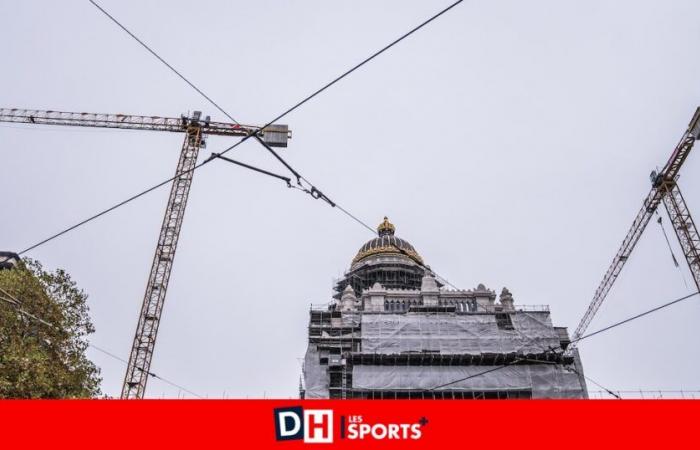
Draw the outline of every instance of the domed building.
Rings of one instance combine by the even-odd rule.
[[[421,256],[408,241],[395,236],[395,227],[385,216],[383,221],[377,228],[377,236],[364,244],[358,251],[351,263],[350,269],[335,287],[335,298],[339,300],[344,290],[349,284],[355,293],[367,290],[376,283],[390,289],[420,289],[422,277],[426,274],[426,267]]]
[[[396,227],[385,217],[377,229],[377,236],[360,247],[343,278],[337,281],[331,301],[321,305],[312,305],[310,312],[309,339],[300,386],[300,398],[422,399],[587,398],[585,379],[577,351],[565,353],[570,342],[566,328],[552,326],[549,307],[516,305],[512,293],[504,287],[497,298],[496,292],[480,284],[475,289],[459,290],[447,289],[409,242],[396,236]]]

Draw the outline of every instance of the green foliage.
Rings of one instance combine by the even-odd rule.
[[[26,259],[16,269],[0,270],[0,287],[21,302],[21,306],[15,306],[0,300],[0,398],[86,398],[100,395],[100,384],[99,369],[84,355],[88,346],[86,337],[95,330],[89,318],[86,293],[78,288],[67,273],[61,269],[51,272],[46,272],[38,261]],[[49,326],[29,317],[21,310],[53,325]],[[9,298],[1,290],[0,297]]]

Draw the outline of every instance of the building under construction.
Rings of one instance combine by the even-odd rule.
[[[321,306],[312,306],[310,312],[309,337],[300,392],[301,398],[432,399],[588,398],[581,364],[576,351],[564,354],[570,342],[567,328],[553,327],[548,306],[515,306],[512,294],[504,287],[497,300],[496,293],[481,284],[473,290],[451,290],[438,280],[411,244],[395,236],[395,227],[386,219],[378,226],[378,236],[361,247],[344,277],[337,282],[332,302]]]

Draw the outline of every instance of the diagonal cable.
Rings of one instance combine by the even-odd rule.
[[[571,341],[569,345],[599,334],[657,311],[686,300],[700,294],[700,291],[698,291],[668,302],[656,307],[605,327],[596,331],[580,337]],[[434,387],[428,390],[434,390],[460,382],[464,381],[506,368],[518,362],[525,361],[525,358],[516,358],[514,361],[462,378],[453,381],[445,384]],[[555,354],[559,354],[564,353],[551,348],[547,349],[541,348],[546,352],[551,352]],[[591,381],[595,384],[604,389],[613,395],[617,395],[592,380]],[[575,373],[579,372],[574,370]]]
[[[592,383],[605,391],[612,396],[618,399],[622,399],[620,395],[610,389],[607,388],[599,383],[588,376],[579,371],[573,367],[569,366],[571,367],[566,367],[566,370],[573,372],[578,375],[583,377],[588,381]]]
[[[463,1],[459,0],[436,14],[400,37],[341,75],[282,113],[268,123],[268,125],[284,117],[357,69],[417,31]],[[20,255],[25,253],[53,240],[114,210],[155,190],[172,181],[179,176],[188,172],[182,172],[155,185],[81,221],[19,252]],[[118,25],[172,70],[173,68],[127,29],[117,22]],[[249,134],[219,153],[219,157],[234,149],[253,136]],[[188,171],[193,171],[212,161],[215,157],[211,156]],[[345,210],[339,208],[346,214],[354,220],[373,231],[372,229]],[[103,8],[93,2],[92,3],[114,20]],[[189,81],[176,72],[182,78],[191,85]],[[200,94],[204,94],[197,89]]]
[[[374,53],[325,85],[291,107],[270,121],[266,126],[271,124],[284,117],[344,78],[394,46],[427,25],[452,9],[465,0],[458,0],[443,9],[382,48],[378,50]]]
[[[227,112],[215,102],[207,95],[176,69],[166,61],[150,47],[123,25],[113,16],[93,0],[89,0],[93,5],[143,47],[180,78],[228,118],[235,123],[239,123]]]
[[[339,205],[328,197],[314,185],[305,178],[288,163],[269,145],[256,134],[255,139],[292,173],[297,179],[297,186],[290,186],[308,194],[315,199],[322,199],[332,207],[337,208],[342,212],[368,230],[374,235],[378,234],[374,229],[344,208]],[[389,242],[389,245],[393,247],[400,253],[411,258],[417,264],[440,279],[445,284],[449,285],[454,289],[459,289],[446,279],[438,274],[431,268],[423,263],[413,258],[403,249],[393,243]],[[225,159],[220,154],[215,154],[220,158]]]
[[[646,311],[610,325],[603,328],[587,334],[571,341],[571,344],[576,343],[580,341],[604,332],[624,324],[645,316],[660,310],[681,302],[700,294],[700,292],[695,292],[658,306]]]

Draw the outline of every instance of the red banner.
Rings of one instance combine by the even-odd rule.
[[[121,448],[264,448],[289,449],[308,446],[319,448],[436,448],[440,445],[458,444],[460,449],[479,446],[540,449],[555,447],[570,449],[649,447],[697,446],[697,423],[700,416],[700,401],[629,400],[561,401],[520,400],[512,401],[467,400],[463,401],[436,400],[382,401],[217,400],[156,400],[134,401],[103,400],[77,401],[0,401],[0,421],[3,448],[100,448],[117,446]]]

